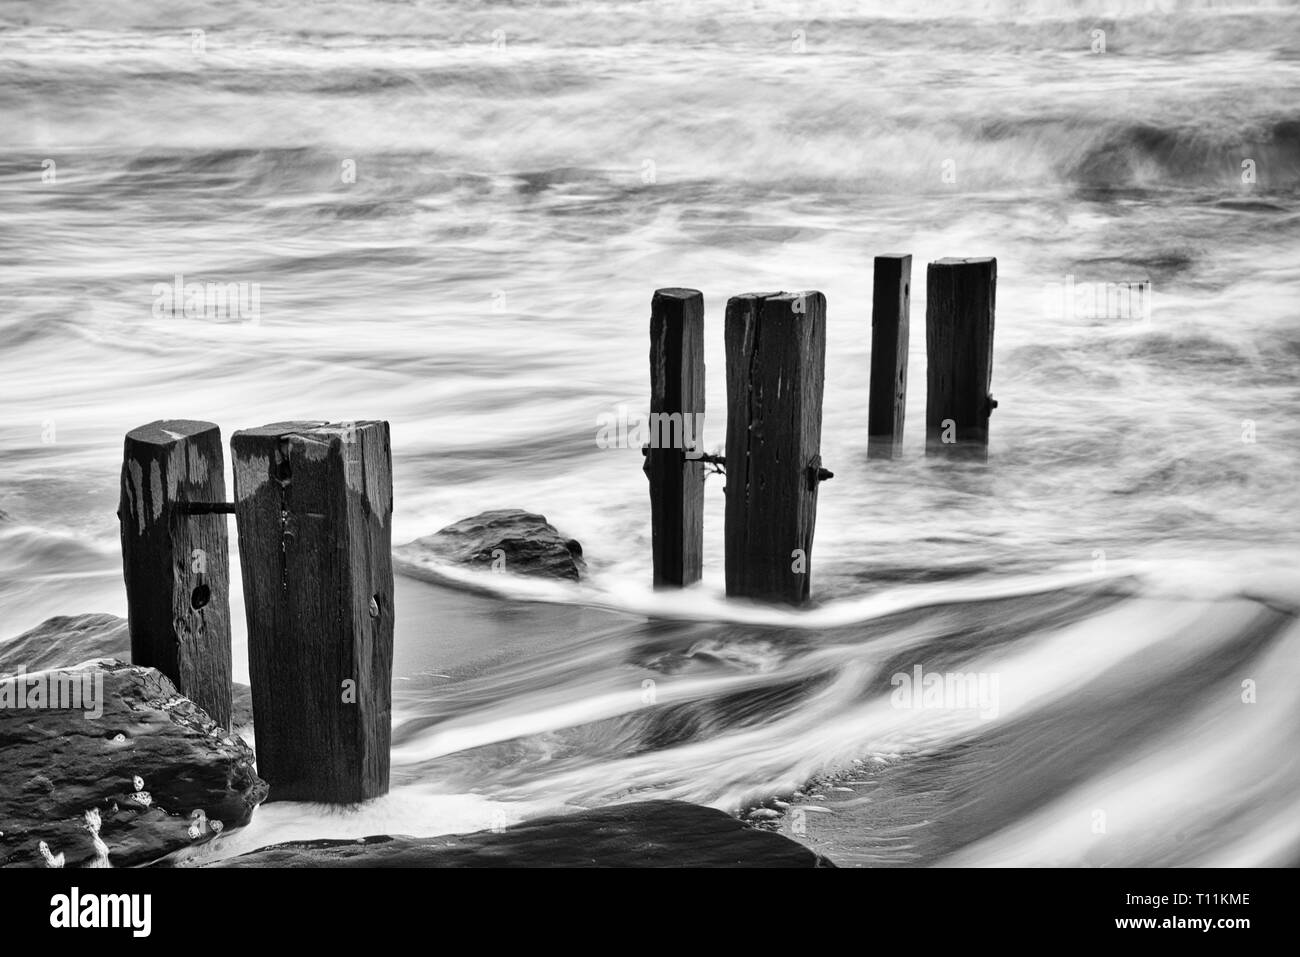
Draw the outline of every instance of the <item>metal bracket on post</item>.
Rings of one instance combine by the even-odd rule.
[[[819,483],[835,477],[833,472],[820,466],[819,460],[806,467],[806,473],[809,491],[816,490]]]
[[[709,474],[720,474],[725,476],[725,467],[726,459],[725,454],[717,454],[703,453],[694,457],[685,456],[687,462],[694,462],[714,466]],[[650,444],[642,445],[642,455],[648,459],[651,448]],[[642,471],[649,473],[649,465],[648,460]]]

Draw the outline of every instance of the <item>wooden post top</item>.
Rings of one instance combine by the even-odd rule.
[[[135,443],[165,446],[208,431],[219,428],[215,423],[198,420],[175,419],[177,420],[159,420],[143,425],[131,430],[126,434],[126,438]]]
[[[811,290],[791,292],[784,291],[770,292],[758,292],[741,294],[730,298],[729,303],[740,301],[753,303],[754,302],[792,303],[802,301],[806,303],[811,302],[821,306],[821,311],[825,312],[825,295],[819,291]],[[793,310],[789,311],[796,315],[803,314],[812,310]]]
[[[990,263],[996,263],[996,257],[946,257],[933,262],[932,265],[943,265],[947,266],[960,265],[970,265]]]
[[[654,295],[654,299],[673,299],[686,300],[703,295],[699,290],[680,287],[668,287],[655,290]]]
[[[334,438],[345,440],[353,439],[360,433],[373,428],[387,429],[388,423],[382,420],[353,420],[338,422],[315,421],[289,421],[236,431],[232,437],[232,448],[238,453],[237,445],[244,445],[248,440],[275,439],[299,437],[307,441],[328,441]]]
[[[341,432],[351,428],[361,428],[367,426],[384,424],[384,420],[357,419],[334,422],[323,420],[293,420],[269,424],[259,427],[238,430],[235,434],[265,435],[274,435],[301,432]]]
[[[745,293],[730,298],[739,299],[759,299],[792,300],[800,298],[807,298],[824,295],[820,292],[815,290],[783,291]]]
[[[289,421],[274,423],[255,428],[243,429],[236,431],[231,439],[243,436],[272,437],[301,432],[310,432],[330,424],[323,420],[303,420],[301,421]]]
[[[289,421],[236,431],[231,439],[235,476],[235,497],[237,506],[256,496],[263,487],[276,480],[282,488],[287,485],[291,459],[301,455],[308,461],[324,460],[332,455],[341,460],[347,488],[356,493],[386,522],[386,516],[391,514],[391,481],[386,464],[379,469],[364,449],[382,448],[383,461],[387,462],[388,422],[381,420],[353,420],[343,422],[305,421]]]

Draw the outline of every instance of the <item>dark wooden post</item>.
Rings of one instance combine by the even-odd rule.
[[[885,254],[874,259],[871,363],[868,420],[868,458],[892,458],[901,454],[904,430],[909,332],[911,255],[907,254]]]
[[[697,426],[705,407],[703,296],[698,290],[667,288],[657,290],[652,297],[650,366],[652,446],[646,450],[645,469],[650,485],[654,581],[655,587],[679,587],[697,582],[702,576],[703,524],[705,468],[699,457],[703,452],[701,431]],[[687,438],[696,443],[694,449],[686,449]]]
[[[819,456],[825,356],[825,297],[819,292],[738,295],[728,301],[725,324],[728,407],[726,457],[726,585],[727,595],[800,604],[810,596],[810,567],[818,485],[824,474]]]
[[[388,423],[361,421],[341,424],[283,423],[236,432],[232,438],[237,523],[249,636],[249,658],[259,775],[271,784],[269,799],[351,803],[382,795],[388,791],[391,735],[391,679],[393,648],[393,577],[391,557],[392,481]]]
[[[188,514],[182,504],[192,502],[217,503],[225,501],[224,460],[220,430],[214,423],[185,420],[161,420],[133,429],[125,437],[119,518],[133,663],[158,669],[224,728],[230,727],[232,700],[228,535],[224,514]]]
[[[927,417],[927,453],[982,460],[987,460],[988,420],[995,403],[990,395],[996,286],[996,258],[972,258],[968,259],[942,259],[927,266],[927,344],[928,368]]]

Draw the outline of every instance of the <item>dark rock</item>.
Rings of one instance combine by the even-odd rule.
[[[397,558],[417,564],[429,558],[462,565],[496,568],[515,574],[579,581],[586,569],[581,546],[576,540],[565,538],[540,515],[516,509],[503,509],[484,512],[450,525],[433,534],[414,541],[394,551]]]
[[[47,842],[51,856],[63,855],[66,867],[84,866],[96,858],[95,834],[105,843],[111,866],[144,864],[213,836],[214,829],[206,824],[196,827],[190,816],[196,811],[227,828],[244,825],[267,793],[268,785],[255,775],[253,751],[237,736],[221,728],[157,670],[117,662],[42,674],[102,681],[101,716],[93,719],[85,710],[66,708],[0,707],[0,749],[5,767],[0,775],[0,865],[44,865],[39,843]],[[89,829],[87,812],[99,818]]]
[[[131,660],[131,647],[127,620],[110,614],[90,613],[74,616],[55,616],[10,641],[0,643],[0,674],[13,673],[21,669],[32,672],[54,668],[66,668],[97,660]],[[251,689],[246,685],[235,683],[233,689],[232,729],[237,730],[253,727]]]
[[[431,838],[379,836],[350,841],[312,841],[287,843],[260,849],[211,865],[230,867],[830,867],[835,865],[807,848],[780,835],[751,828],[722,811],[683,802],[656,800],[538,819],[493,832]]]

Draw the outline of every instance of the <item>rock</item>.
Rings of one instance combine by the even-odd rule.
[[[755,821],[770,821],[779,819],[780,813],[776,810],[763,807],[758,807],[750,811],[747,815],[747,819]]]
[[[448,526],[433,534],[416,540],[396,550],[398,558],[416,563],[429,557],[456,564],[496,569],[516,574],[579,581],[586,569],[581,546],[576,540],[565,538],[540,515],[516,509],[504,509],[484,512]]]
[[[90,703],[103,705],[101,717],[73,708],[0,706],[0,743],[5,766],[0,776],[0,866],[46,865],[40,844],[47,844],[50,858],[64,857],[66,867],[84,866],[97,858],[96,836],[107,846],[110,867],[144,864],[191,845],[192,811],[201,810],[206,821],[220,820],[227,829],[247,823],[255,806],[265,799],[269,786],[255,774],[253,751],[237,736],[221,728],[156,669],[114,663],[39,673],[41,679],[102,681],[102,693],[89,693]],[[18,682],[7,684],[11,697]]]
[[[56,668],[66,668],[97,660],[114,660],[129,661],[132,655],[127,619],[104,613],[90,613],[73,616],[55,616],[10,641],[0,643],[0,674],[14,673],[21,669],[32,672]],[[250,686],[236,683],[233,687],[232,725],[234,730],[251,729],[253,724]]]
[[[501,830],[432,838],[376,836],[352,841],[312,841],[287,843],[264,848],[213,864],[219,867],[834,867],[829,860],[777,833],[757,830],[719,810],[675,801],[658,800],[610,806],[600,809],[537,819]]]
[[[110,614],[92,613],[73,616],[58,616],[50,618],[14,639],[0,644],[0,673],[12,673],[22,668],[30,672],[67,667],[98,659],[130,659],[130,641],[127,620]]]

